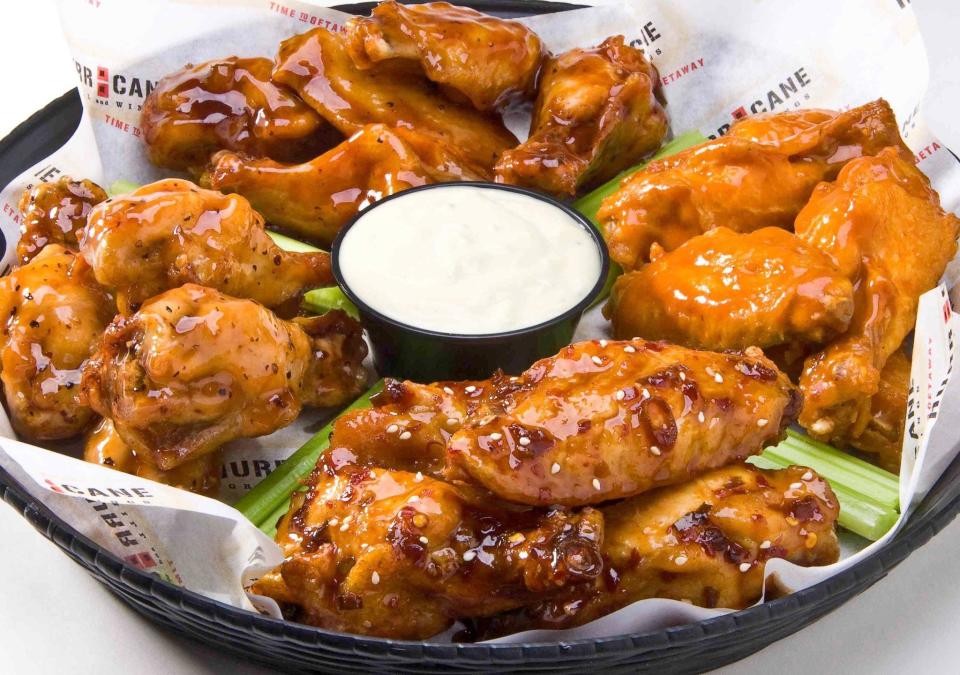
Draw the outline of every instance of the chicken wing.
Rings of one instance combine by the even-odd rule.
[[[826,252],[855,284],[855,312],[847,332],[807,359],[799,382],[805,398],[800,423],[816,438],[838,443],[860,436],[870,421],[871,397],[878,393],[881,370],[915,325],[919,295],[936,285],[956,251],[960,219],[940,208],[939,197],[921,171],[910,161],[902,159],[892,147],[875,156],[851,161],[840,173],[835,183],[819,185],[805,208],[797,217],[795,228],[797,235]]]
[[[547,601],[482,622],[479,638],[483,639],[530,629],[558,629],[579,626],[645,598],[664,598],[686,601],[700,606],[742,609],[759,600],[763,592],[765,562],[778,557],[804,567],[835,563],[840,555],[835,525],[840,507],[828,483],[809,469],[796,466],[776,471],[763,471],[744,464],[717,470],[682,485],[666,488],[602,508],[605,530],[603,547],[604,571],[592,584],[574,586]]]
[[[435,139],[427,139],[410,130],[392,130],[381,124],[365,126],[348,140],[322,155],[303,164],[285,165],[269,159],[253,158],[227,151],[215,155],[210,167],[201,179],[203,185],[226,192],[236,192],[244,196],[273,225],[284,228],[300,236],[329,244],[342,226],[364,207],[390,194],[425,183],[484,178],[459,163],[452,151],[447,153]],[[426,160],[408,140],[425,145]]]
[[[34,440],[64,439],[80,434],[94,422],[94,414],[80,398],[81,370],[94,351],[101,335],[115,313],[113,300],[95,281],[89,267],[74,253],[58,244],[49,244],[28,263],[0,279],[0,316],[6,317],[0,345],[0,375],[12,424],[18,434]]]
[[[222,467],[222,459],[221,452],[215,451],[184,463],[168,471],[162,471],[154,465],[149,455],[140,455],[124,442],[109,419],[103,419],[87,436],[84,449],[84,457],[86,461],[161,483],[207,496],[215,495],[219,486]]]
[[[787,343],[820,344],[846,330],[854,311],[853,285],[826,254],[787,231],[779,228],[767,228],[744,234],[720,227],[686,241],[674,251],[663,253],[638,270],[623,275],[617,279],[604,312],[612,320],[615,337],[636,336],[710,350],[743,349],[752,346],[766,347]]]
[[[141,116],[141,124],[149,158],[156,165],[172,169],[195,172],[202,168],[212,154],[221,149],[230,149],[284,161],[303,161],[320,153],[339,142],[341,135],[290,90],[270,80],[274,64],[269,58],[228,58],[189,66],[162,78],[146,99]]]
[[[291,423],[298,416],[303,405],[328,406],[352,400],[362,389],[366,377],[361,363],[367,352],[359,324],[337,310],[317,318],[283,321],[256,302],[232,298],[212,289],[189,284],[150,299],[131,317],[117,317],[107,329],[100,349],[83,373],[82,387],[93,409],[112,420],[121,438],[139,455],[150,458],[160,470],[167,471],[218,448],[232,439],[265,435]]]
[[[291,303],[295,310],[302,291],[334,283],[327,252],[294,253],[282,251],[265,232],[263,219],[242,196],[227,196],[215,191],[202,189],[186,180],[166,179],[142,187],[131,193],[101,204],[90,213],[88,226],[81,244],[81,252],[94,271],[98,282],[116,292],[119,309],[125,314],[134,311],[148,298],[186,283],[202,284],[235,296],[252,299],[274,309]]]
[[[348,54],[345,36],[321,28],[285,40],[281,45],[273,80],[290,87],[344,135],[352,135],[369,123],[382,123],[390,127],[406,127],[436,138],[446,146],[459,150],[475,172],[489,172],[501,152],[517,144],[517,140],[504,126],[499,118],[449,100],[435,90],[436,86],[421,75],[407,72],[388,61],[369,69],[358,69]]]
[[[658,161],[624,179],[618,191],[604,200],[598,213],[613,259],[629,271],[648,259],[651,245],[655,243],[670,251],[692,237],[721,226],[743,233],[770,226],[789,228],[819,182],[833,179],[848,160],[877,153],[889,145],[897,148],[905,159],[913,157],[900,138],[894,114],[886,102],[880,100],[837,114],[819,110],[786,113],[735,123],[727,135]]]
[[[368,69],[377,63],[398,59],[416,62],[429,79],[443,86],[446,93],[461,95],[480,111],[501,110],[518,99],[534,98],[536,80],[545,52],[539,37],[523,24],[487,15],[472,9],[443,2],[403,5],[393,0],[388,0],[376,6],[369,17],[354,17],[346,24],[348,49],[355,65],[361,69]]]
[[[867,458],[888,471],[899,474],[901,465],[901,457],[910,384],[911,362],[909,354],[900,349],[892,354],[881,371],[878,390],[870,401],[870,417],[866,427],[860,435],[849,439],[849,445],[867,454]]]
[[[285,563],[253,585],[253,592],[276,599],[288,618],[329,629],[401,639],[426,639],[448,628],[457,617],[486,616],[548,597],[569,586],[593,581],[603,567],[600,555],[603,527],[599,512],[588,508],[578,513],[520,507],[494,502],[487,493],[404,472],[350,466],[334,473],[320,468],[311,476],[308,493],[298,495],[279,527],[276,539],[285,552]]]
[[[503,153],[495,168],[498,182],[528,186],[562,197],[571,197],[581,190],[594,187],[614,177],[659,147],[668,129],[666,114],[657,100],[659,77],[655,68],[638,49],[625,45],[623,36],[615,36],[592,49],[575,49],[547,61],[540,83],[528,140],[516,148]]]
[[[39,183],[23,193],[19,203],[21,236],[16,249],[18,264],[25,265],[48,244],[59,244],[74,250],[78,247],[78,234],[86,225],[88,215],[93,206],[107,199],[107,195],[98,185],[88,180],[75,180],[66,176],[52,183]]]

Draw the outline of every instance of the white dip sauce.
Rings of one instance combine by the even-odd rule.
[[[500,189],[452,185],[406,193],[367,211],[345,234],[338,252],[341,277],[356,296],[378,312],[405,324],[438,332],[475,335],[505,332],[533,326],[558,316],[585,298],[598,280],[602,263],[595,241],[579,222],[561,209],[542,200]]]

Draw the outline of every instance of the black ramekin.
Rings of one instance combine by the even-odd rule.
[[[567,205],[539,192],[515,186],[481,181],[428,184],[394,194],[367,207],[340,230],[331,247],[333,273],[343,292],[357,307],[371,343],[375,367],[380,375],[425,382],[453,379],[487,379],[497,368],[511,374],[520,373],[538,359],[551,355],[570,342],[582,315],[604,287],[610,263],[606,245],[600,233],[587,218]],[[386,202],[416,191],[431,190],[470,186],[514,192],[546,202],[564,211],[578,222],[594,239],[601,262],[598,279],[589,293],[577,304],[556,317],[536,325],[508,332],[473,335],[445,333],[411,326],[386,316],[372,308],[356,295],[344,280],[339,263],[340,245],[352,226],[369,211]]]

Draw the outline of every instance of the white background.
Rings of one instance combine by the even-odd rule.
[[[230,672],[235,675],[270,672],[172,635],[145,621],[115,598],[10,509],[0,505],[0,602],[0,673],[104,672],[165,673]],[[957,672],[957,646],[960,642],[960,522],[955,522],[876,585],[816,624],[721,672],[756,673],[828,673]],[[0,105],[0,138],[48,101],[75,85],[71,59],[60,37],[58,20],[51,0],[13,2],[0,0],[0,63],[4,64]],[[914,4],[925,37],[931,66],[931,91],[925,106],[930,125],[947,146],[960,153],[960,48],[960,4],[954,0],[917,0]]]

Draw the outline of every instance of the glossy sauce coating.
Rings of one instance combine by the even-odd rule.
[[[149,455],[139,455],[122,440],[109,419],[102,419],[99,423],[86,437],[84,449],[84,459],[89,462],[189,491],[208,496],[214,496],[218,490],[222,468],[221,461],[221,452],[215,451],[184,463],[170,471],[162,471],[154,465]]]
[[[273,77],[275,81],[290,87],[344,135],[352,135],[368,124],[383,123],[390,127],[404,127],[432,137],[462,153],[471,166],[489,171],[502,151],[517,144],[517,140],[504,126],[500,119],[447,99],[436,90],[436,85],[417,74],[412,74],[387,62],[364,70],[356,68],[347,50],[345,36],[318,28],[286,40],[282,43]]]
[[[804,567],[836,563],[840,552],[835,526],[840,506],[827,482],[809,469],[796,466],[776,471],[762,471],[746,464],[719,469],[681,485],[666,488],[602,508],[605,524],[603,573],[593,584],[574,587],[551,600],[484,622],[478,635],[482,639],[524,630],[566,628],[581,625],[645,598],[669,598],[711,608],[743,609],[759,600],[763,591],[765,562],[778,557]]]
[[[751,346],[766,347],[787,343],[821,343],[846,330],[854,311],[853,285],[826,254],[787,231],[779,228],[767,228],[744,234],[720,227],[692,238],[673,251],[663,253],[639,269],[618,277],[604,312],[612,321],[615,337],[636,336],[710,350],[743,349]]]
[[[118,305],[122,313],[134,312],[148,298],[186,283],[197,283],[240,297],[252,299],[272,308],[297,304],[302,291],[333,284],[328,253],[292,253],[281,250],[265,232],[263,219],[242,196],[227,196],[215,191],[202,189],[187,180],[166,179],[142,187],[129,194],[102,203],[90,213],[89,224],[81,245],[81,252],[94,271],[98,282],[116,292]]]
[[[461,163],[453,151],[446,152],[441,143],[410,130],[392,130],[381,124],[364,126],[347,140],[322,155],[302,164],[281,164],[270,159],[254,158],[227,151],[216,154],[201,181],[205,186],[242,195],[272,224],[304,237],[326,244],[331,242],[341,227],[366,206],[396,192],[429,183],[484,178]],[[426,160],[415,148],[426,145]]]
[[[12,424],[18,434],[32,440],[44,440],[69,438],[84,432],[94,421],[94,414],[80,397],[81,371],[115,312],[113,298],[97,285],[89,268],[76,254],[58,244],[48,244],[35,258],[0,279],[0,315],[4,321],[0,350],[0,375]]]
[[[876,156],[858,159],[844,166],[835,183],[819,185],[794,225],[798,236],[825,251],[856,286],[855,312],[848,330],[806,361],[800,383],[805,402],[800,422],[814,437],[838,443],[860,435],[870,422],[871,397],[878,392],[881,372],[891,354],[898,349],[915,324],[919,296],[936,285],[956,253],[960,219],[942,209],[936,192],[912,160],[904,160],[895,148],[886,149]]]
[[[32,259],[48,244],[60,244],[70,249],[77,249],[80,231],[87,225],[87,217],[93,206],[107,199],[107,195],[98,185],[88,180],[76,180],[65,176],[52,183],[39,183],[23,193],[19,203],[21,236],[17,246],[17,259],[19,264],[24,265]]]
[[[741,233],[772,226],[789,229],[819,182],[833,179],[847,162],[858,157],[872,155],[889,146],[896,147],[905,159],[913,156],[902,142],[893,112],[885,101],[880,100],[847,111],[831,114],[821,110],[793,112],[748,118],[741,133],[736,122],[727,135],[655,162],[624,180],[619,190],[604,200],[597,216],[604,229],[612,259],[629,271],[649,259],[650,246],[655,243],[668,251],[679,247],[684,241],[716,227],[725,227]]]
[[[303,405],[327,406],[352,400],[362,389],[366,376],[361,364],[366,352],[359,325],[337,310],[324,316],[293,322],[283,321],[256,302],[229,297],[212,289],[188,284],[150,299],[131,317],[117,317],[107,329],[100,349],[83,374],[83,389],[93,409],[112,420],[120,437],[139,455],[150,456],[154,464],[164,472],[217,449],[231,439],[266,435],[296,420]]]
[[[541,77],[528,140],[516,148],[505,152],[496,165],[497,181],[531,187],[566,198],[605,182],[636,163],[659,147],[668,129],[666,114],[657,99],[659,75],[640,50],[624,44],[623,36],[610,37],[594,49],[575,49],[548,60]]]
[[[902,347],[891,355],[882,369],[877,393],[870,400],[870,419],[866,427],[860,435],[849,439],[849,445],[867,454],[867,459],[895,474],[900,474],[903,439],[910,386],[911,361],[909,354]]]
[[[441,2],[405,5],[389,0],[376,5],[369,17],[356,17],[347,22],[347,46],[357,68],[367,69],[379,62],[398,59],[417,62],[429,79],[468,99],[480,111],[502,109],[513,101],[533,98],[536,79],[546,51],[535,33],[521,23],[490,16],[472,9]]]
[[[486,616],[554,595],[569,586],[591,583],[601,571],[602,518],[597,510],[585,509],[577,513],[524,508],[497,502],[484,492],[412,473],[375,468],[346,467],[336,472],[320,465],[311,478],[308,493],[298,495],[278,528],[277,541],[285,552],[286,562],[254,584],[253,591],[277,599],[288,618],[329,629],[401,639],[424,639],[444,631],[459,617]]]
[[[282,161],[302,161],[319,154],[339,141],[341,135],[290,90],[270,80],[274,64],[268,58],[229,58],[190,65],[163,78],[145,100],[141,121],[149,158],[155,165],[178,170],[198,171],[216,150],[229,149],[269,157]]]
[[[570,506],[594,504],[638,494],[659,486],[683,482],[703,472],[748,457],[777,442],[799,412],[802,398],[786,377],[757,349],[725,354],[691,350],[662,343],[606,340],[578,343],[534,364],[516,381],[504,378],[481,384],[468,394],[481,404],[447,443],[449,475],[460,473],[506,500],[533,505],[560,504]]]

